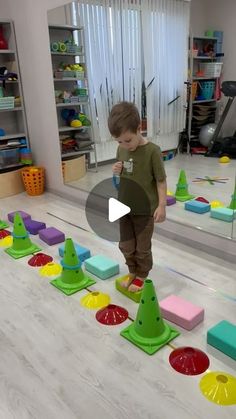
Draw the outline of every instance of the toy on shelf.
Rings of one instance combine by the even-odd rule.
[[[14,217],[14,223],[12,236],[13,238],[13,242],[12,246],[6,249],[5,248],[5,252],[11,256],[16,259],[35,253],[41,250],[41,248],[35,244],[31,242],[28,232],[27,232],[23,221],[21,216],[17,213],[16,213]]]
[[[229,157],[227,156],[223,156],[219,158],[219,162],[225,164],[229,163],[231,161]]]
[[[42,230],[46,228],[46,224],[45,223],[30,219],[26,219],[25,222],[25,226],[28,232],[33,235],[37,235],[38,234],[40,230]]]
[[[198,197],[194,199],[197,201],[202,202],[208,204],[209,204],[209,201],[205,198],[201,196]]]
[[[225,206],[221,201],[215,200],[216,201],[212,201],[210,202],[211,208],[211,209],[223,207]]]
[[[7,50],[8,48],[8,44],[4,36],[3,31],[3,26],[0,26],[0,50]]]
[[[175,195],[176,200],[179,201],[183,202],[191,199],[195,197],[194,196],[189,194],[188,189],[188,185],[187,183],[185,171],[183,169],[181,170],[180,170],[178,182],[176,186],[176,190]]]
[[[96,283],[96,281],[89,277],[90,276],[85,275],[81,267],[81,263],[78,258],[75,249],[72,238],[66,239],[63,259],[61,262],[62,268],[63,268],[61,276],[52,281],[50,283],[67,295],[73,294],[87,287]]]
[[[154,286],[151,279],[145,280],[137,315],[135,321],[125,329],[121,331],[121,335],[132,343],[137,346],[151,356],[162,347],[179,335],[179,332],[169,325],[164,322],[162,318]]]
[[[67,125],[74,127],[90,126],[91,124],[91,122],[86,115],[80,112],[79,113],[74,109],[68,109],[66,108],[61,111],[61,115],[62,119],[66,122]]]
[[[195,327],[201,322],[203,321],[204,317],[204,309],[182,298],[175,295],[171,295],[160,301],[160,306],[161,312],[164,318],[186,329],[187,330],[191,330]]]

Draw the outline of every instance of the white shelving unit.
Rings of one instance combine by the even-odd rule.
[[[216,82],[219,80],[220,76],[213,76],[197,75],[198,71],[197,71],[200,67],[200,63],[216,63],[221,61],[221,57],[218,57],[213,54],[210,56],[198,55],[196,56],[194,52],[195,47],[197,46],[197,50],[200,51],[209,44],[215,47],[217,42],[217,37],[197,36],[190,36],[189,41],[189,74],[188,78],[189,90],[188,106],[187,119],[187,125],[188,139],[187,152],[192,154],[192,150],[198,142],[198,130],[196,120],[195,122],[195,126],[193,121],[194,117],[194,112],[196,112],[196,105],[214,106],[218,102],[214,91],[213,97],[209,99],[194,98],[194,84],[198,82],[198,86],[201,86],[201,82],[215,82],[215,90],[216,88]],[[209,117],[210,122],[215,122],[215,112],[213,117],[212,115],[212,121]],[[199,126],[200,128],[200,121]]]
[[[23,166],[20,161],[20,155],[19,150],[23,147],[29,147],[28,133],[24,103],[23,92],[19,64],[14,26],[13,21],[1,19],[0,24],[3,30],[3,35],[8,45],[8,49],[0,49],[0,68],[7,68],[7,73],[15,73],[17,76],[17,80],[3,80],[3,77],[0,78],[0,85],[3,98],[10,97],[20,98],[20,103],[16,104],[17,102],[14,103],[14,108],[8,109],[4,108],[2,103],[0,107],[0,127],[2,135],[0,135],[0,174],[5,172],[10,168],[17,168]],[[20,140],[24,140],[24,144],[21,143]],[[14,143],[11,142],[15,139]]]
[[[50,45],[54,42],[63,42],[69,39],[74,39],[82,47],[82,51],[78,53],[51,51],[52,67],[54,78],[54,89],[62,91],[72,91],[77,88],[85,88],[89,91],[88,81],[86,75],[86,59],[84,37],[83,28],[69,25],[61,25],[49,24]],[[97,160],[96,145],[94,140],[93,123],[91,117],[91,113],[89,99],[84,100],[81,96],[78,103],[70,102],[65,103],[56,101],[56,105],[58,121],[58,130],[60,135],[64,134],[73,137],[73,136],[82,132],[88,134],[91,144],[86,148],[80,147],[74,151],[64,152],[61,147],[62,152],[61,155],[63,161],[70,157],[81,155],[86,155],[88,159],[88,163],[90,166],[90,156],[92,152],[94,155],[95,166],[97,172]],[[91,122],[91,126],[86,126],[74,127],[66,126],[61,115],[62,109],[73,109],[86,115]],[[67,65],[74,64],[82,64],[85,70],[84,78],[70,77],[55,77],[59,66],[62,61]],[[79,143],[80,139],[76,141]]]

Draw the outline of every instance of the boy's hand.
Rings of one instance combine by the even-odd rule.
[[[112,171],[114,175],[120,175],[122,170],[123,164],[123,162],[121,161],[117,162],[112,166]]]
[[[154,218],[154,222],[159,223],[161,223],[165,221],[166,217],[166,209],[165,205],[159,205],[156,209],[153,216]]]

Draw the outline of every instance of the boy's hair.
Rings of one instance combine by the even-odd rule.
[[[114,105],[110,113],[108,120],[108,125],[110,132],[113,137],[118,138],[123,132],[129,131],[136,134],[139,126],[141,122],[139,112],[137,108],[133,103],[127,102],[121,102],[115,105]]]

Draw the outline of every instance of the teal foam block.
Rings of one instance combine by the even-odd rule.
[[[236,325],[233,324],[225,320],[223,320],[207,331],[207,343],[214,347],[235,360],[236,360]]]
[[[202,214],[210,211],[210,204],[205,203],[200,201],[194,200],[192,200],[185,203],[185,210],[191,211],[197,213]]]
[[[107,257],[101,255],[97,255],[85,260],[84,264],[87,271],[95,275],[101,279],[106,279],[111,277],[119,273],[119,264],[116,262]]]
[[[236,216],[236,211],[234,211],[231,209],[223,207],[219,207],[221,208],[217,208],[211,209],[211,217],[214,218],[225,221],[230,222],[232,222],[233,221],[235,216]]]
[[[87,259],[91,257],[91,254],[89,249],[81,246],[78,244],[74,243],[75,248],[76,252],[77,255],[80,261],[80,262],[84,262]],[[59,254],[63,259],[64,253],[65,243],[59,247]]]

